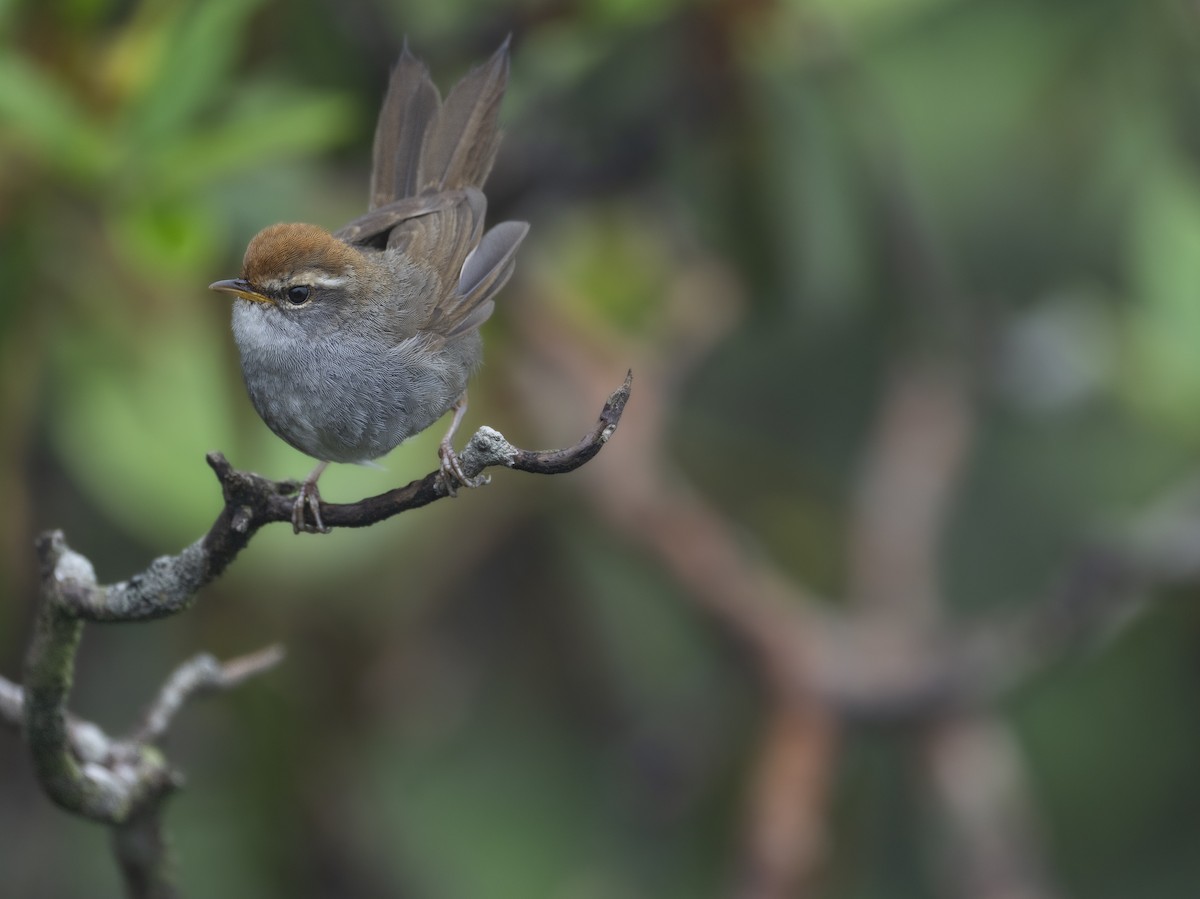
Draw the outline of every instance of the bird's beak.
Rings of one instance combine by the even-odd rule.
[[[215,282],[209,285],[209,289],[232,294],[253,302],[268,303],[274,302],[271,298],[257,291],[249,282],[242,279],[229,279]]]

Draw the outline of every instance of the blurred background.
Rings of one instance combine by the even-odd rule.
[[[226,658],[282,641],[290,656],[279,670],[184,713],[167,748],[189,781],[167,810],[186,896],[464,899],[1181,897],[1200,888],[1200,612],[1195,601],[1200,387],[1200,6],[1189,0],[466,0],[205,0],[6,0],[0,12],[0,675],[17,680],[36,597],[35,533],[59,526],[106,580],[122,579],[201,536],[221,506],[206,451],[275,478],[303,476],[311,462],[269,434],[244,396],[224,300],[204,286],[237,273],[245,243],[263,225],[293,219],[335,228],[364,210],[375,110],[405,35],[443,89],[513,33],[505,141],[489,186],[490,218],[532,222],[516,274],[485,330],[488,350],[462,434],[486,422],[528,448],[573,444],[632,367],[634,395],[614,441],[583,471],[549,479],[499,471],[490,486],[367,529],[314,537],[268,527],[190,611],[167,621],[86,630],[73,707],[115,733],[130,727],[171,668],[202,649]],[[104,831],[54,809],[38,791],[17,735],[0,730],[0,894],[104,899],[121,893]],[[383,472],[336,465],[321,481],[328,501],[350,501],[420,478],[436,465],[437,426],[389,455]]]

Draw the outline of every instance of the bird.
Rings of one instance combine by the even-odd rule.
[[[482,187],[493,165],[501,138],[498,116],[509,73],[509,38],[486,62],[472,69],[442,98],[426,67],[405,45],[391,74],[374,136],[368,211],[334,232],[312,224],[285,223],[268,226],[249,240],[239,278],[215,281],[209,289],[232,295],[232,328],[245,385],[254,408],[275,435],[319,462],[299,487],[292,513],[293,532],[328,532],[320,513],[319,477],[331,462],[369,464],[452,411],[450,424],[439,446],[440,477],[451,495],[458,486],[478,486],[484,479],[467,477],[451,442],[467,408],[467,382],[482,361],[481,326],[493,312],[495,296],[513,274],[517,251],[530,228],[526,222],[506,221],[483,230],[487,203]]]

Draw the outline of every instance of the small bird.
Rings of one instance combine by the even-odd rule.
[[[516,252],[528,230],[526,222],[506,221],[484,232],[486,201],[482,188],[499,146],[498,112],[508,80],[508,39],[487,62],[468,73],[442,101],[425,65],[412,56],[406,45],[392,73],[375,132],[368,212],[333,233],[311,224],[275,224],[259,232],[248,244],[240,278],[213,282],[209,288],[234,295],[232,325],[246,387],[256,411],[279,437],[320,462],[303,483],[293,507],[293,531],[324,532],[317,481],[330,462],[364,463],[379,458],[453,409],[453,418],[439,448],[442,478],[452,494],[456,485],[477,486],[482,481],[467,477],[450,442],[467,408],[467,382],[483,356],[479,328],[493,312],[493,298],[513,274]]]

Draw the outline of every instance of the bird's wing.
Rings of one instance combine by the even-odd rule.
[[[445,203],[445,197],[432,194],[396,200],[374,209],[356,218],[334,233],[336,238],[357,246],[381,248],[386,245],[391,231],[412,219],[424,216],[438,210]]]
[[[397,300],[406,306],[395,317],[405,334],[416,328],[435,338],[450,339],[480,326],[493,309],[492,298],[512,275],[515,254],[529,227],[523,223],[506,221],[483,233],[486,202],[482,190],[499,146],[498,112],[508,80],[509,63],[507,38],[487,62],[471,70],[442,100],[424,64],[411,56],[406,45],[392,74],[375,133],[369,212],[344,226],[334,236],[357,246],[385,250],[409,290]]]
[[[406,296],[416,328],[447,340],[476,328],[489,317],[493,308],[492,298],[511,276],[515,262],[515,254],[529,227],[524,222],[505,222],[483,232],[486,201],[481,191],[472,188],[441,193],[439,207],[429,213],[408,218],[393,228],[388,237],[387,253],[393,257],[395,270],[413,273],[406,280],[414,286],[414,296]]]

